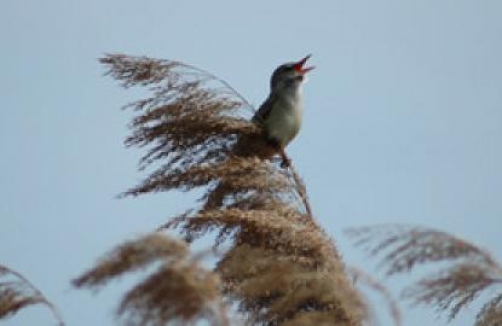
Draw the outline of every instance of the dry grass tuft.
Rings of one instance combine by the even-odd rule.
[[[483,264],[496,265],[491,256],[483,250],[461,239],[440,231],[427,228],[398,225],[381,225],[383,226],[365,227],[348,230],[347,235],[355,240],[355,246],[364,246],[368,251],[369,255],[374,256],[381,254],[385,255],[382,259],[382,267],[386,267],[385,273],[389,276],[397,273],[408,272],[417,265],[432,262],[438,262],[438,261],[463,259],[471,261],[476,261]]]
[[[217,269],[224,281],[225,286],[224,293],[229,297],[239,302],[239,310],[250,315],[253,323],[267,325],[293,325],[297,324],[310,325],[317,325],[316,318],[327,320],[336,321],[336,325],[353,325],[362,318],[360,299],[347,279],[338,260],[328,259],[322,262],[313,260],[309,255],[291,254],[265,249],[247,244],[234,246],[218,264]]]
[[[351,266],[348,270],[352,277],[356,286],[360,289],[367,288],[379,294],[386,304],[389,314],[392,319],[395,326],[402,326],[402,318],[401,311],[398,304],[393,297],[385,285],[376,279],[374,276],[370,275],[362,270]],[[370,325],[378,325],[377,316],[376,312],[373,310],[374,306],[368,300],[366,303],[368,314],[367,318]],[[362,297],[366,297],[363,294]]]
[[[149,98],[137,101],[126,106],[142,113],[134,118],[130,126],[134,133],[126,139],[126,146],[151,147],[140,161],[142,169],[161,159],[163,163],[141,184],[126,193],[131,195],[173,189],[189,190],[205,183],[192,183],[190,179],[177,178],[193,167],[200,167],[220,163],[227,159],[238,134],[255,135],[260,132],[255,125],[237,114],[238,109],[249,108],[247,103],[214,84],[219,79],[196,68],[179,62],[121,55],[110,55],[99,60],[109,68],[107,74],[120,81],[124,87],[139,86],[148,86],[153,95]],[[176,179],[171,183],[169,176]]]
[[[357,245],[365,247],[371,256],[378,255],[383,255],[379,266],[386,267],[386,274],[390,276],[398,273],[409,272],[418,265],[435,262],[450,262],[450,266],[427,276],[403,291],[403,296],[411,300],[414,305],[422,304],[430,306],[440,313],[446,313],[450,321],[456,317],[461,310],[485,292],[499,290],[498,295],[493,299],[487,302],[477,316],[476,326],[502,325],[502,310],[500,306],[502,295],[499,288],[502,283],[502,268],[486,251],[466,241],[443,232],[427,228],[399,226],[387,226],[367,227],[352,229],[347,232],[355,241]]]
[[[73,281],[74,286],[95,289],[111,280],[122,276],[127,273],[153,266],[157,267],[153,272],[124,296],[117,311],[118,316],[123,317],[130,325],[163,325],[169,322],[176,322],[182,324],[202,319],[212,321],[211,325],[227,325],[228,323],[219,292],[220,282],[218,276],[200,266],[200,257],[190,257],[187,245],[183,242],[168,237],[158,233],[154,233],[135,240],[124,243],[108,254],[89,271]]]
[[[362,302],[349,279],[333,242],[313,219],[302,180],[293,168],[282,169],[275,159],[263,159],[270,150],[263,137],[261,128],[250,121],[249,109],[253,109],[245,99],[223,80],[197,68],[180,62],[114,54],[101,59],[109,74],[125,87],[144,86],[152,92],[152,96],[128,105],[136,114],[131,124],[132,134],[125,140],[128,146],[146,147],[147,152],[140,161],[140,169],[153,169],[147,178],[124,194],[130,196],[172,190],[188,191],[197,188],[206,189],[200,200],[200,207],[175,218],[159,229],[178,229],[187,241],[193,241],[210,231],[218,231],[215,246],[225,241],[227,250],[217,261],[216,273],[220,276],[222,295],[238,305],[239,309],[250,321],[260,325],[361,325],[365,313]],[[125,296],[118,313],[129,311],[129,319],[137,323],[166,320],[166,316],[189,316],[199,310],[191,308],[189,313],[176,310],[166,310],[168,305],[191,307],[187,301],[194,291],[174,288],[183,282],[174,277],[188,275],[190,271],[173,270],[172,264],[168,264]],[[87,285],[93,287],[102,284],[124,272],[134,270],[166,255],[172,259],[172,253],[156,249],[146,250],[154,245],[139,242],[141,254],[131,254],[136,247],[130,243],[120,247],[96,267],[75,281],[76,286]],[[209,282],[209,287],[199,290],[212,295],[199,298],[214,300],[213,281],[199,277],[202,282]],[[192,275],[201,275],[194,268],[191,264]],[[171,291],[175,292],[178,303],[173,301]],[[196,301],[196,307],[202,307],[202,301]]]
[[[5,266],[0,265],[0,279],[2,280],[0,283],[0,319],[10,317],[18,312],[19,310],[35,304],[41,304],[47,306],[54,316],[60,326],[65,325],[62,317],[55,306],[27,279],[21,274]]]
[[[486,303],[478,314],[475,326],[497,326],[501,324],[502,320],[502,294],[498,294],[498,295],[490,300]]]
[[[181,261],[187,259],[189,251],[185,244],[179,241],[164,236],[160,234],[155,233],[137,240],[132,240],[121,245],[107,255],[92,269],[73,281],[73,285],[77,287],[87,286],[85,287],[97,288],[112,279],[122,275],[127,272],[133,272],[145,268],[158,261],[165,263],[172,261]]]

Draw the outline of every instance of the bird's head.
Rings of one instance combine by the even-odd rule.
[[[272,91],[278,90],[291,87],[295,88],[299,86],[304,79],[306,74],[315,67],[306,67],[305,65],[307,61],[312,55],[308,55],[300,60],[296,62],[292,62],[283,64],[278,67],[273,73],[271,78],[271,82],[270,86]]]

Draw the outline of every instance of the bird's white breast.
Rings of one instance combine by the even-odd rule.
[[[279,142],[282,147],[287,146],[299,132],[301,126],[303,111],[303,106],[299,88],[293,93],[286,94],[279,99],[278,99],[265,124],[270,136]]]

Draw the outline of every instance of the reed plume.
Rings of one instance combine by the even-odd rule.
[[[149,268],[154,270],[147,277],[127,293],[123,298],[117,310],[117,315],[131,325],[162,325],[168,322],[176,323],[181,325],[203,319],[210,321],[212,325],[228,325],[225,309],[219,294],[220,281],[217,275],[207,270],[201,266],[200,261],[203,256],[191,256],[186,243],[158,233],[153,233],[133,240],[123,243],[105,256],[91,269],[72,282],[75,287],[86,287],[96,290],[111,280],[132,272]]]
[[[209,232],[216,231],[215,247],[224,242],[226,250],[219,256],[213,272],[197,267],[193,276],[200,272],[199,279],[213,279],[209,297],[198,296],[200,304],[182,315],[184,320],[206,316],[204,308],[217,302],[233,303],[252,325],[361,325],[365,314],[364,304],[350,281],[335,245],[313,218],[303,182],[293,168],[282,169],[277,160],[263,160],[254,155],[264,144],[262,130],[248,119],[252,106],[225,81],[196,67],[175,61],[111,54],[99,60],[107,67],[107,74],[120,82],[123,87],[144,86],[151,92],[152,96],[126,105],[136,113],[130,126],[133,133],[126,139],[126,145],[147,149],[140,161],[140,170],[149,170],[149,174],[143,181],[125,192],[123,196],[135,196],[162,191],[203,189],[199,205],[165,223],[158,230],[178,230],[188,244]],[[119,309],[119,315],[127,313],[142,325],[161,325],[176,319],[178,312],[165,313],[167,305],[187,305],[193,296],[188,288],[172,290],[178,278],[162,277],[164,271],[150,277],[126,295]],[[124,273],[138,268],[164,252],[151,249],[149,243],[139,246],[146,252],[135,259],[120,254],[132,244],[121,245],[96,266],[74,281],[74,285],[94,288]],[[235,151],[235,142],[244,143],[245,153]],[[216,286],[219,291],[217,295],[213,290]],[[212,319],[222,321],[221,316]]]
[[[55,305],[45,297],[41,291],[36,287],[24,276],[20,273],[6,266],[0,265],[0,319],[4,319],[13,316],[20,310],[30,306],[39,304],[47,307],[51,312],[57,321],[59,326],[64,326],[64,322],[62,317]]]
[[[350,229],[347,233],[354,240],[356,245],[364,247],[371,256],[383,255],[379,264],[388,276],[409,272],[422,265],[433,263],[447,263],[448,267],[432,273],[404,289],[402,293],[403,297],[411,301],[413,305],[425,305],[431,307],[439,314],[446,314],[449,321],[456,317],[461,310],[465,308],[482,294],[494,296],[484,303],[476,318],[475,326],[489,326],[502,325],[502,269],[499,263],[486,251],[462,239],[443,232],[428,228],[397,225],[378,226]]]

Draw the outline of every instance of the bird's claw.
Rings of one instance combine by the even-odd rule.
[[[282,159],[282,161],[280,166],[285,169],[290,167],[291,166],[291,162],[289,158],[285,156]]]
[[[288,161],[282,161],[280,166],[282,167],[280,168],[286,169],[290,167],[290,162]]]

